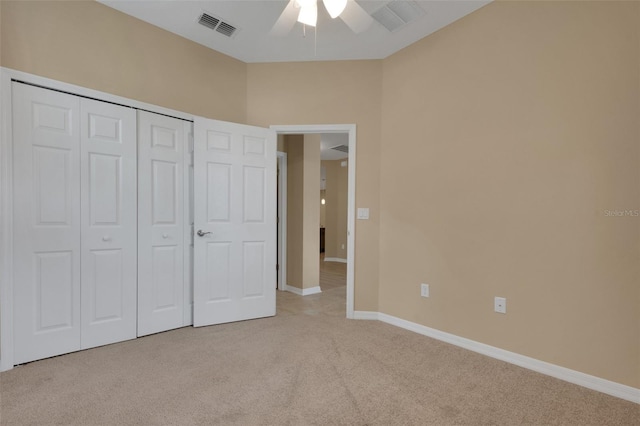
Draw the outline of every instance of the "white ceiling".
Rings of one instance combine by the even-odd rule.
[[[276,36],[268,33],[288,3],[288,0],[215,0],[203,1],[181,0],[97,0],[108,6],[247,63],[295,61],[313,61],[363,59],[382,59],[489,3],[492,0],[454,0],[432,1],[417,0],[416,2],[426,13],[392,33],[376,21],[364,32],[356,34],[339,18],[331,19],[319,0],[318,5],[318,22],[315,30],[307,26],[305,37],[302,24],[296,23],[288,36]],[[235,34],[230,38],[199,24],[198,19],[204,11],[238,28]],[[391,1],[356,0],[369,13],[373,13]]]

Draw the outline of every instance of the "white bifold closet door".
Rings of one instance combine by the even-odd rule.
[[[196,232],[194,247],[194,327],[272,316],[276,313],[276,169],[276,132],[268,129],[195,117],[194,126],[194,219]]]
[[[81,348],[83,349],[135,338],[136,331],[137,243],[136,138],[136,114],[134,109],[97,101],[81,98],[81,249]]]
[[[13,161],[14,185],[13,192],[14,242],[13,246],[14,296],[14,363],[17,364],[73,351],[80,349],[80,107],[77,97],[13,83]]]
[[[185,187],[185,151],[189,150],[189,142],[192,126],[190,122],[149,112],[138,111],[138,147],[139,151],[138,174],[139,237],[138,246],[138,337],[180,327],[190,324],[191,315],[190,274],[186,272],[190,266],[188,249],[190,237],[185,239],[185,222],[189,220]]]
[[[14,363],[21,363],[135,337],[136,315],[135,297],[136,285],[136,175],[135,112],[131,109],[13,82],[13,134],[14,298]]]

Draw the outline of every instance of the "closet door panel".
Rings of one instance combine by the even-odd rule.
[[[139,267],[138,274],[138,337],[183,326],[185,305],[184,238],[184,153],[187,123],[181,120],[147,112],[138,111],[138,147],[139,151],[138,172],[139,233],[138,252]]]
[[[133,109],[88,99],[81,99],[81,119],[82,261],[82,332],[81,345],[83,349],[135,338],[136,334],[137,250],[137,182],[136,114]]]
[[[194,229],[193,202],[194,204],[193,179],[194,174],[193,165],[193,123],[187,123],[186,131],[187,133],[187,141],[185,145],[185,163],[184,178],[185,182],[184,209],[183,209],[185,218],[184,227],[184,244],[185,248],[184,257],[184,281],[185,279],[184,294],[185,309],[183,325],[193,325],[193,275]]]
[[[79,99],[73,96],[13,82],[13,151],[14,189],[13,193],[14,239],[14,362],[18,364],[65,353],[80,349],[80,140]]]

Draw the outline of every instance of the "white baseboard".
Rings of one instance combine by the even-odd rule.
[[[342,258],[326,257],[325,256],[324,262],[332,262],[347,263],[347,260]]]
[[[302,289],[289,285],[286,286],[286,291],[288,291],[301,296],[305,296],[314,294],[321,293],[321,289],[320,286],[318,286]]]
[[[366,311],[354,311],[354,319],[369,320],[377,319],[386,323],[469,350],[559,379],[632,402],[640,404],[640,389],[618,383],[580,372],[505,350],[415,323],[383,313]]]
[[[362,320],[379,320],[379,314],[378,312],[370,311],[354,311],[353,319]]]

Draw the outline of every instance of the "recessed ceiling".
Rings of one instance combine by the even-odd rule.
[[[247,63],[295,61],[316,61],[362,59],[382,59],[476,10],[487,4],[490,0],[467,1],[449,0],[443,1],[357,0],[358,4],[369,14],[377,18],[365,31],[356,34],[339,18],[331,19],[320,0],[318,2],[318,20],[316,29],[297,23],[285,37],[270,34],[271,29],[287,5],[289,0],[270,0],[262,1],[234,0],[195,1],[185,0],[98,0],[103,4]],[[411,21],[391,31],[386,27],[395,28],[395,16],[388,14],[388,9],[405,10],[410,6],[419,8],[420,13]],[[203,12],[236,29],[229,38],[228,31],[217,31],[197,23]]]

